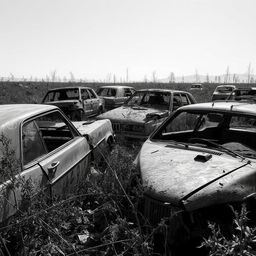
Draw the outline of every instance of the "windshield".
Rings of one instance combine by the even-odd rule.
[[[171,95],[169,92],[147,91],[138,91],[133,94],[133,96],[124,104],[127,106],[135,106],[150,107],[162,110],[169,110]]]
[[[240,155],[246,157],[256,158],[256,116],[243,114],[226,113],[222,112],[183,111],[179,111],[164,123],[156,132],[151,139],[169,141],[167,142],[185,143],[189,145],[211,148],[220,150],[221,151],[232,151],[236,155]]]
[[[70,88],[72,89],[65,89],[50,91],[46,96],[44,100],[44,102],[57,101],[70,100],[79,99],[79,92],[78,88],[73,88],[75,89]]]
[[[100,88],[97,92],[98,95],[100,96],[115,97],[117,92],[117,89],[115,88]]]
[[[228,93],[232,92],[234,88],[232,87],[217,87],[216,91],[219,92],[224,93]]]

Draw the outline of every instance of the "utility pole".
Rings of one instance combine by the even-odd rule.
[[[229,81],[229,66],[227,66],[226,74],[225,77],[225,81],[223,82],[228,83]]]
[[[251,63],[249,63],[248,70],[248,77],[247,80],[248,78],[247,82],[250,83],[251,71]]]
[[[126,82],[129,82],[129,71],[127,67],[126,72]]]

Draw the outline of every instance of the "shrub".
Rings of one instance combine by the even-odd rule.
[[[240,256],[244,255],[251,256],[256,254],[256,228],[248,226],[248,217],[247,219],[248,212],[244,204],[241,209],[240,214],[232,208],[235,215],[234,222],[234,231],[231,237],[232,238],[228,238],[222,234],[220,228],[213,223],[209,223],[209,227],[211,232],[211,234],[208,239],[204,239],[204,241],[201,245],[201,247],[205,247],[209,249],[209,255],[214,255],[218,256],[227,255],[236,256]]]
[[[143,192],[142,188],[138,180],[138,170],[133,166],[132,162],[134,159],[135,151],[129,148],[121,147],[117,145],[109,157],[104,156],[106,162],[105,166],[98,167],[93,166],[90,174],[87,179],[81,182],[77,188],[73,196],[60,201],[56,200],[50,205],[42,190],[32,199],[32,184],[27,184],[23,189],[26,200],[30,202],[29,206],[12,218],[8,226],[2,227],[0,230],[1,234],[0,238],[1,248],[0,254],[11,255],[129,255],[151,255],[153,242],[151,234],[152,230],[145,231],[142,227],[143,223],[139,209],[139,202]]]

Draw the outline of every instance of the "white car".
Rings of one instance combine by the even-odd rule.
[[[227,99],[229,95],[231,95],[234,90],[235,90],[236,86],[234,85],[219,85],[219,87],[218,85],[213,93],[212,97],[212,101],[219,100],[225,100]]]
[[[50,198],[56,195],[67,196],[81,180],[86,177],[90,169],[91,161],[97,159],[97,154],[108,148],[108,147],[114,140],[113,131],[109,120],[94,121],[86,122],[84,121],[72,123],[63,113],[58,107],[49,105],[31,104],[0,105],[0,171],[0,222],[5,220],[16,212],[22,204],[22,188],[20,180],[32,182],[35,192],[43,188]],[[10,167],[6,168],[6,161],[10,162]]]

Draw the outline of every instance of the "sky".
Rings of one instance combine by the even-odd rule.
[[[246,73],[250,64],[252,74],[256,67],[256,0],[250,0],[0,0],[0,77],[35,77],[39,79],[55,75],[61,78],[70,78],[100,81],[106,81],[112,79],[133,81],[150,80],[153,76],[159,79],[169,77],[172,71],[176,76],[184,76],[193,74],[212,75],[224,74],[228,68],[230,73]]]

